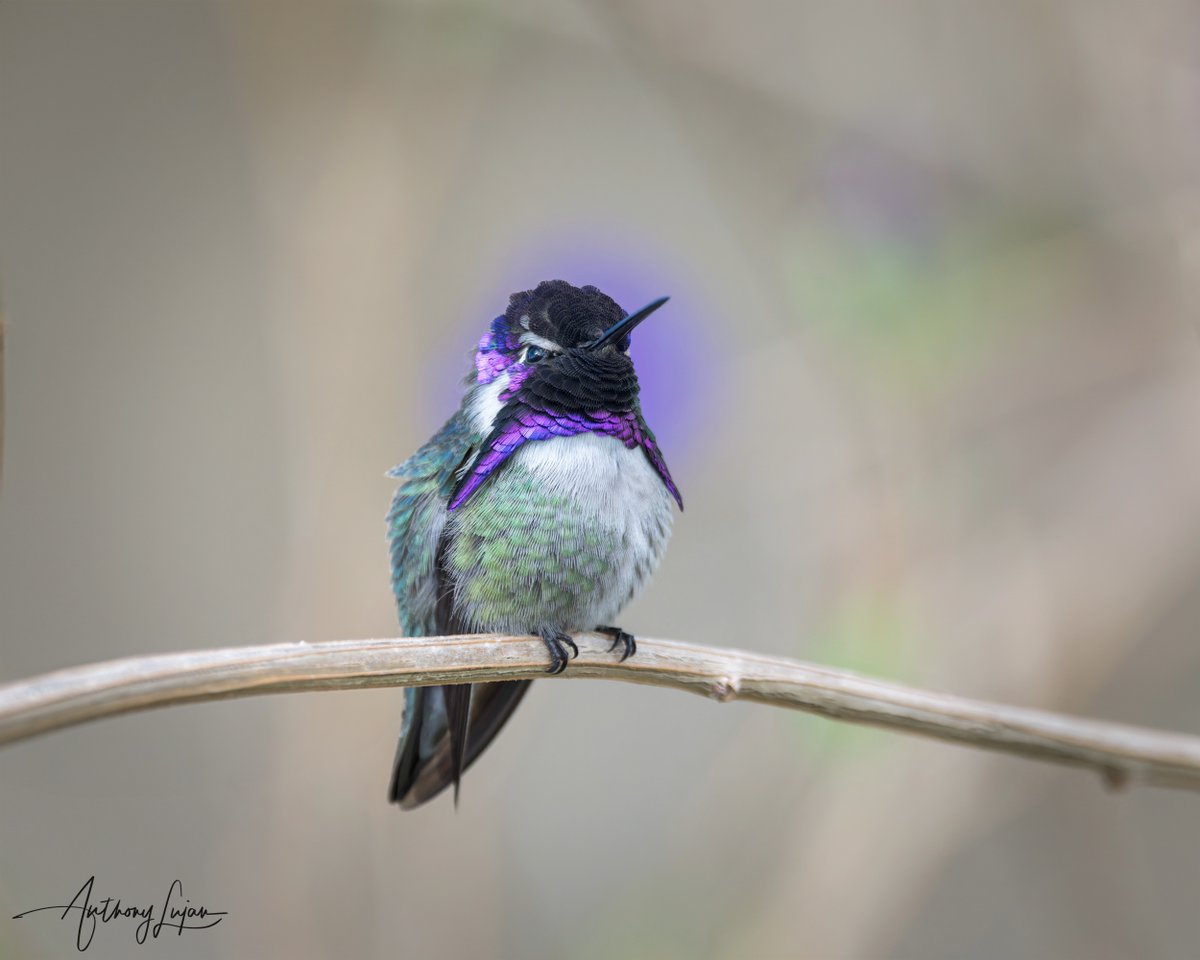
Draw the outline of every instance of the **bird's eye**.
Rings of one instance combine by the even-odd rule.
[[[528,364],[537,363],[549,355],[549,351],[533,344],[526,346],[523,356],[522,362]]]

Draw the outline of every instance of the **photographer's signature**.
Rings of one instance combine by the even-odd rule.
[[[75,910],[78,915],[75,947],[82,953],[90,946],[98,925],[122,920],[137,921],[134,936],[138,944],[144,944],[148,938],[157,938],[165,931],[181,936],[184,930],[201,930],[216,926],[227,915],[227,911],[219,911],[195,904],[184,897],[181,881],[177,879],[172,882],[161,904],[127,905],[120,898],[92,896],[96,877],[92,876],[83,885],[68,904],[34,908],[17,915],[12,919],[18,919],[44,911],[60,911],[59,919],[69,919]]]

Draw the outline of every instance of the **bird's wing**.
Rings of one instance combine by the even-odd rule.
[[[388,516],[393,582],[402,629],[407,636],[443,635],[467,632],[470,628],[456,616],[453,583],[441,562],[452,536],[446,523],[448,498],[464,467],[476,454],[481,438],[461,411],[405,463],[388,473],[400,480]],[[456,800],[462,772],[481,753],[514,710],[528,686],[528,680],[479,685],[453,685],[406,689],[404,718],[389,792],[390,800],[408,808],[421,804],[453,783]]]
[[[446,525],[448,495],[454,484],[456,472],[471,455],[479,438],[461,410],[443,426],[440,431],[406,461],[387,473],[399,481],[387,518],[393,590],[396,598],[401,628],[406,636],[427,636],[441,633],[437,620],[439,590],[438,561],[439,548]]]
[[[442,427],[442,429],[405,462],[387,473],[399,480],[387,518],[393,586],[401,628],[405,636],[428,636],[446,633],[448,624],[439,623],[439,606],[445,619],[447,585],[439,569],[438,559],[446,527],[448,490],[459,466],[470,454],[477,438],[461,410]],[[390,800],[402,803],[422,770],[443,745],[448,733],[447,692],[455,702],[456,742],[461,743],[463,693],[453,693],[450,687],[406,688],[404,714],[390,789]]]

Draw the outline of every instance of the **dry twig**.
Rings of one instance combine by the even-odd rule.
[[[1094,769],[1112,786],[1142,784],[1200,790],[1200,738],[935,693],[791,660],[662,640],[643,639],[635,657],[622,663],[606,651],[607,641],[580,644],[580,654],[564,676],[571,678],[608,678],[693,691],[721,701],[744,700],[795,708],[835,719],[871,724],[1021,756]],[[542,641],[526,637],[466,636],[458,637],[354,641],[233,648],[136,657],[63,670],[0,687],[0,744],[122,713],[187,702],[271,693],[545,677],[546,655]]]

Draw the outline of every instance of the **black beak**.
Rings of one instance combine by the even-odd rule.
[[[595,340],[585,345],[586,350],[595,350],[617,341],[629,333],[639,324],[668,301],[669,297],[663,296],[651,302],[637,311],[627,315],[603,333]]]

